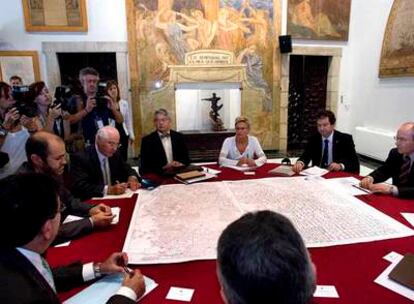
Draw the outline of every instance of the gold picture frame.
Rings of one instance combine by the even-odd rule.
[[[40,73],[39,63],[39,59],[37,51],[0,51],[0,80],[5,82],[9,82],[9,77],[16,75],[20,76],[23,80],[23,84],[29,84],[41,80]]]
[[[25,22],[26,31],[31,32],[87,32],[88,30],[87,14],[86,9],[86,0],[22,0]]]
[[[395,0],[392,6],[389,16],[383,40],[379,71],[379,78],[396,77],[414,77],[414,36],[412,35],[414,27],[409,21],[414,17],[414,3],[410,0]]]

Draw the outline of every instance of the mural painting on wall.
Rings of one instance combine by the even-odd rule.
[[[135,0],[136,17],[137,49],[140,74],[140,89],[148,92],[160,87],[168,81],[169,75],[169,65],[179,65],[184,64],[185,54],[192,51],[214,49],[228,50],[234,53],[238,63],[246,64],[246,72],[249,83],[255,87],[263,89],[266,93],[265,107],[270,111],[272,104],[271,93],[273,60],[272,55],[273,49],[272,38],[272,25],[273,5],[272,1],[266,0],[161,0],[156,1],[146,0]]]
[[[288,0],[288,22],[287,31],[293,38],[306,39],[329,40],[338,40],[347,41],[348,38],[351,0]]]
[[[409,76],[414,76],[414,1],[410,0],[396,0],[393,4],[388,20],[384,37],[381,58],[379,76],[384,77]]]

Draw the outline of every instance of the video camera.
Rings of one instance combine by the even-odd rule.
[[[16,108],[18,111],[20,115],[24,115],[30,118],[32,118],[38,115],[37,105],[32,101],[34,100],[30,100],[29,91],[29,86],[13,86],[12,89],[12,94],[14,101],[15,99],[15,103],[12,107]]]
[[[55,107],[59,105],[61,106],[61,110],[70,112],[71,108],[70,98],[74,95],[73,94],[71,87],[69,86],[61,85],[63,86],[57,86],[55,90],[54,96],[54,100],[51,107]]]
[[[107,107],[108,101],[108,96],[106,90],[106,83],[101,82],[98,85],[97,91],[95,96],[96,102],[96,107],[98,111],[102,111],[103,110]]]

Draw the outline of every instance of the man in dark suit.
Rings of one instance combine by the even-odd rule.
[[[309,303],[316,287],[315,270],[302,238],[289,220],[283,216],[271,211],[260,211],[252,213],[248,213],[229,225],[220,236],[217,247],[217,272],[221,288],[221,294],[225,303],[286,303],[305,304]]]
[[[61,217],[63,222],[68,215],[74,215],[84,218],[81,220],[61,224],[59,231],[54,243],[58,243],[65,242],[91,232],[95,229],[100,228],[108,227],[112,221],[113,217],[110,207],[101,203],[96,205],[84,203],[73,197],[69,190],[64,186],[62,176],[64,172],[65,165],[67,164],[65,146],[64,142],[60,137],[48,132],[39,131],[34,134],[27,140],[25,148],[28,161],[24,162],[16,174],[36,173],[34,172],[46,174],[56,179],[60,183],[59,194],[62,204],[66,207]]]
[[[156,130],[150,134],[142,138],[141,147],[141,163],[140,170],[141,174],[149,173],[166,174],[174,173],[177,169],[189,165],[190,162],[187,148],[184,141],[182,134],[171,130],[171,119],[168,113],[165,109],[158,109],[154,115],[154,122]]]
[[[312,165],[327,169],[330,171],[344,171],[348,172],[359,173],[359,160],[355,150],[355,146],[351,135],[334,130],[336,119],[334,113],[330,111],[326,110],[319,113],[317,117],[317,126],[318,134],[317,134],[310,138],[301,157],[298,160],[293,167],[293,171],[298,173],[304,169],[312,160]]]
[[[412,164],[414,159],[414,122],[408,122],[401,125],[397,132],[396,141],[396,148],[391,149],[385,163],[367,176],[361,180],[361,186],[375,193],[389,194],[403,198],[414,198],[414,172]],[[390,178],[392,178],[393,185],[383,184],[383,182]]]
[[[137,190],[140,186],[138,175],[122,158],[118,150],[120,135],[116,128],[110,126],[106,126],[98,130],[96,136],[95,145],[89,147],[82,153],[72,155],[70,173],[73,180],[72,192],[77,198],[86,199],[93,197],[101,197],[105,195],[118,195],[123,194],[128,187],[133,191]]]
[[[105,261],[101,263],[91,263],[83,265],[77,263],[58,269],[51,270],[47,262],[42,256],[56,236],[59,228],[61,205],[59,198],[59,184],[52,178],[43,174],[22,174],[8,177],[0,181],[1,208],[6,215],[0,222],[0,229],[4,232],[1,237],[0,248],[0,303],[17,303],[21,304],[30,303],[60,303],[56,292],[67,290],[80,285],[84,282],[98,277],[103,274],[120,273],[124,271],[123,265],[128,261],[125,253],[114,253]],[[145,292],[145,285],[142,274],[137,270],[125,276],[122,286],[116,295],[112,296],[107,303],[133,303]]]

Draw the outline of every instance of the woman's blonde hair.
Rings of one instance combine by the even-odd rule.
[[[237,124],[241,122],[245,123],[248,127],[250,130],[250,123],[247,117],[243,116],[240,116],[236,118],[235,121],[235,128]]]

